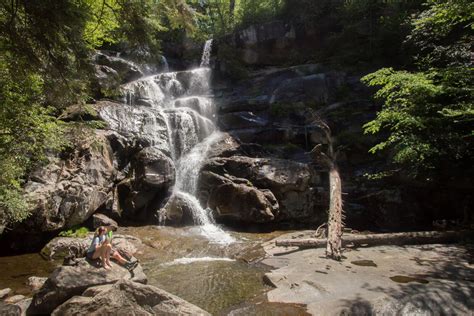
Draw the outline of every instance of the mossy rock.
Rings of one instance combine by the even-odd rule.
[[[76,104],[70,106],[66,108],[59,118],[60,119],[66,122],[73,121],[99,121],[101,120],[99,115],[93,104]]]

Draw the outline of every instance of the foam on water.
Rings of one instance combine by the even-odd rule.
[[[185,257],[183,258],[179,258],[172,261],[173,262],[164,263],[163,266],[168,266],[182,264],[190,264],[198,262],[208,262],[223,261],[232,262],[237,260],[229,258],[209,257],[201,257],[191,258]]]

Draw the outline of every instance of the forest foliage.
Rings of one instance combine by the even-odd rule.
[[[429,1],[425,9],[411,20],[412,29],[405,42],[415,47],[417,52],[413,57],[415,67],[411,71],[388,68],[381,69],[364,77],[363,82],[379,89],[374,96],[384,104],[375,119],[364,126],[366,133],[382,133],[388,137],[372,148],[370,152],[386,151],[394,163],[377,176],[394,174],[402,171],[410,176],[427,182],[440,183],[449,186],[465,187],[473,170],[472,166],[474,128],[474,79],[471,55],[474,25],[474,5],[471,1],[455,0],[451,1]]]

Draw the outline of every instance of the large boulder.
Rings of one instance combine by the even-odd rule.
[[[173,161],[159,149],[155,147],[148,147],[145,148],[135,155],[132,161],[132,168],[134,169],[136,185],[140,187],[150,187],[167,190],[174,184],[175,176],[175,169]]]
[[[106,202],[108,193],[112,190],[116,173],[113,161],[112,149],[102,131],[96,131],[85,137],[64,159],[51,157],[48,165],[32,173],[25,187],[27,197],[32,203],[33,207],[31,216],[27,219],[22,227],[27,231],[46,232],[54,231],[80,224],[86,220],[102,205]]]
[[[88,315],[92,314],[103,315],[112,315],[118,313],[122,315],[211,315],[198,307],[180,298],[165,291],[150,285],[145,285],[127,280],[122,280],[111,286],[101,286],[88,289],[80,296],[76,296],[68,300],[53,311],[52,315]]]
[[[61,259],[73,253],[77,257],[85,256],[85,254],[91,243],[93,237],[92,233],[83,238],[69,237],[56,237],[46,244],[41,251],[41,255],[48,260]],[[142,244],[141,240],[135,237],[127,235],[113,234],[112,245],[115,249],[122,250],[131,254],[134,255]]]
[[[120,208],[123,210],[123,215],[131,219],[145,221],[153,217],[165,198],[169,196],[169,192],[174,184],[175,178],[175,167],[173,161],[159,149],[155,147],[146,147],[134,156],[131,163],[132,177],[124,180],[118,184],[118,196]]]
[[[172,196],[168,199],[162,208],[157,213],[160,224],[171,224],[175,225],[190,224],[194,223],[193,215],[193,211],[196,207],[200,207],[197,200],[192,196],[186,193],[182,192],[174,192]]]
[[[215,188],[211,193],[208,202],[208,206],[215,211],[215,218],[223,220],[234,220],[242,222],[253,222],[259,223],[272,221],[278,213],[278,203],[273,195],[270,191],[263,192],[255,188],[244,184],[226,183]]]
[[[225,187],[226,194],[236,189],[242,193],[257,190],[267,194],[271,192],[278,202],[278,211],[275,220],[309,220],[318,221],[323,217],[327,206],[327,192],[323,189],[322,174],[316,173],[310,165],[282,159],[270,158],[254,158],[243,156],[233,156],[222,158],[214,158],[209,160],[202,170],[199,191],[199,196],[202,203],[207,204],[216,212],[216,207],[222,208],[221,204],[211,200],[218,199],[220,194],[224,196],[222,191]],[[244,189],[241,185],[222,185],[230,183],[243,184],[249,188]]]
[[[111,228],[115,232],[118,228],[118,223],[114,220],[101,213],[97,213],[92,215],[92,224],[94,229],[96,229],[100,227],[101,226],[105,226]]]
[[[98,268],[90,263],[84,258],[77,261],[76,265],[72,266],[62,266],[55,269],[43,286],[34,296],[32,303],[28,309],[28,313],[33,314],[49,314],[57,307],[72,297],[83,293],[87,288],[95,286],[115,283],[120,280],[130,280],[141,283],[148,282],[141,266],[139,264],[132,272],[118,265],[113,263],[113,267],[110,271],[102,268]]]

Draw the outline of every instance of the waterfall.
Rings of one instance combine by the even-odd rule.
[[[162,54],[161,59],[163,66],[163,72],[169,72],[169,65],[167,60],[165,56],[163,55]]]
[[[205,42],[205,43],[202,56],[201,61],[200,67],[209,67],[210,61],[211,51],[212,47],[212,43],[213,39],[210,39]]]
[[[221,139],[222,135],[217,129],[214,123],[215,113],[215,107],[210,94],[210,79],[211,71],[208,67],[211,49],[212,40],[208,40],[205,44],[200,68],[186,71],[174,72],[166,72],[144,77],[132,82],[123,85],[120,90],[125,105],[121,107],[111,107],[102,109],[101,113],[111,128],[127,135],[136,136],[146,140],[149,146],[154,146],[173,159],[175,164],[176,174],[175,186],[170,201],[175,197],[180,199],[191,210],[195,225],[199,228],[203,236],[207,237],[212,242],[226,244],[233,242],[233,238],[217,226],[209,210],[202,207],[196,197],[198,183],[200,171],[206,159],[208,152],[212,145]]]

